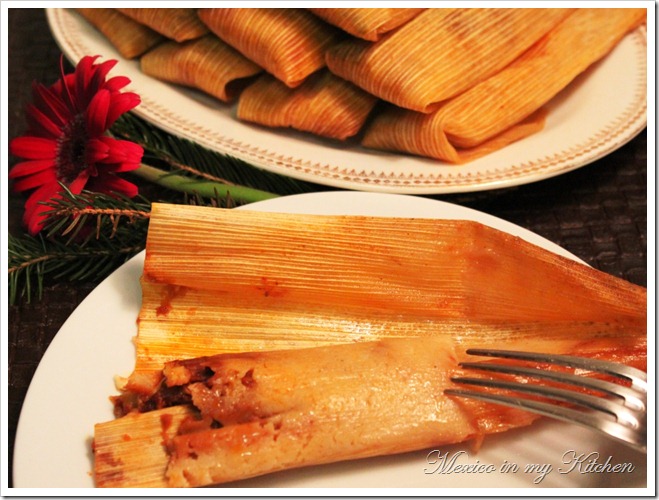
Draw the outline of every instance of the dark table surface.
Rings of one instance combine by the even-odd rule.
[[[626,145],[597,162],[561,176],[528,185],[480,193],[439,196],[435,198],[473,208],[511,222],[538,234],[561,246],[595,268],[642,286],[647,284],[647,149],[646,132],[644,131]],[[99,282],[72,283],[47,283],[42,299],[10,306],[8,314],[8,408],[5,416],[9,432],[9,475],[11,479],[14,439],[22,405],[35,370],[53,338],[67,318]],[[31,100],[31,83],[36,80],[49,85],[59,77],[60,50],[50,34],[43,9],[9,9],[8,107],[9,141],[24,131],[24,108]],[[8,210],[9,230],[18,235],[24,231],[21,225],[24,196],[10,193],[4,209]],[[9,166],[17,161],[12,157]]]

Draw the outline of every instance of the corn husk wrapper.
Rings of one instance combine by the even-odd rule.
[[[358,38],[371,41],[376,41],[383,35],[401,26],[426,9],[420,8],[309,8],[316,16]]]
[[[499,71],[510,63],[555,26],[569,13],[570,9],[459,9],[428,9],[388,36],[373,44],[365,41],[346,41],[331,47],[326,54],[327,65],[332,72],[354,83],[371,94],[400,107],[426,113],[435,110],[441,102],[462,92]]]
[[[476,86],[457,98],[452,100],[443,107],[441,113],[445,115],[443,129],[456,147],[469,148],[478,145],[520,121],[548,102],[591,65],[609,53],[629,31],[634,29],[645,20],[645,9],[622,9],[578,9],[525,53],[498,74]]]
[[[166,42],[143,56],[140,61],[142,71],[146,74],[162,80],[198,89],[203,91],[225,102],[230,102],[235,98],[248,78],[256,75],[263,70],[212,34],[187,42],[179,43],[172,41]]]
[[[437,111],[426,114],[389,106],[375,117],[364,134],[362,145],[372,148],[406,152],[438,159],[453,163],[463,163],[482,156],[543,129],[545,112],[542,107],[593,63],[608,53],[626,33],[638,26],[645,16],[644,9],[578,9],[509,66],[490,78],[478,84],[457,97],[443,103]]]
[[[503,410],[492,405],[454,401],[442,394],[467,348],[476,346],[543,351],[615,359],[644,369],[646,357],[646,290],[480,224],[464,221],[277,214],[154,204],[147,246],[135,370],[125,389],[149,396],[165,375],[168,388],[189,384],[196,410],[184,406],[128,415],[96,427],[96,455],[103,468],[95,474],[99,486],[132,486],[121,478],[130,477],[141,486],[196,486],[240,479],[287,468],[397,452],[462,441],[529,424],[536,418],[518,410]],[[138,454],[129,464],[124,463],[123,454]],[[135,466],[139,472],[128,475],[125,469]],[[200,414],[190,423],[190,411]],[[146,382],[151,371],[151,388]]]
[[[339,30],[323,22],[312,14],[302,9],[274,9],[264,8],[250,9],[246,8],[236,9],[199,9],[199,17],[215,34],[291,88],[298,86],[311,74],[325,66],[324,55],[326,49],[335,43],[340,35]]]
[[[325,137],[342,140],[355,135],[359,132],[376,102],[376,98],[325,70],[321,70],[308,78],[301,86],[292,89],[270,75],[263,75],[241,93],[236,115],[239,119],[270,127],[287,127]]]
[[[167,440],[174,438],[184,420],[195,415],[195,410],[188,406],[173,406],[161,410],[145,413],[134,413],[119,419],[97,424],[94,430],[94,477],[96,486],[108,488],[115,487],[148,487],[163,488],[169,486],[165,475],[169,457],[165,444]]]
[[[168,38],[180,42],[195,39],[205,35],[209,32],[208,28],[200,21],[196,13],[196,9],[188,8],[122,8],[118,10],[125,15],[144,25],[148,26],[159,33]]]
[[[99,8],[78,8],[74,9],[103,34],[124,58],[131,59],[138,57],[159,43],[163,41],[163,37],[149,28],[138,23],[121,13],[117,9]]]
[[[412,111],[391,105],[383,108],[375,116],[365,129],[361,144],[366,147],[375,149],[410,153],[454,164],[462,164],[479,158],[541,131],[544,127],[547,113],[545,109],[541,109],[512,126],[498,135],[475,146],[467,149],[456,148],[445,131],[446,115],[441,110],[429,114]]]
[[[272,214],[192,208],[156,204],[150,225],[137,346],[137,370],[157,369],[172,356],[193,357],[215,352],[234,352],[290,348],[379,339],[383,336],[431,336],[444,332],[461,339],[473,334],[483,341],[499,328],[504,338],[514,339],[515,331],[537,333],[536,325],[556,321],[567,327],[570,322],[618,325],[618,329],[645,327],[645,290],[485,226],[467,221],[424,220]],[[193,251],[181,242],[195,242]]]

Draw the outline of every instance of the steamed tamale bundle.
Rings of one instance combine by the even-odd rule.
[[[398,106],[422,112],[433,111],[439,103],[460,93],[505,67],[571,13],[569,9],[427,9],[392,34],[375,43],[354,40],[342,42],[329,49],[326,56],[327,65],[332,72],[354,83],[368,92]]]
[[[203,30],[185,36],[197,38],[210,32],[290,89],[311,81],[299,93],[287,92],[272,79],[263,78],[246,93],[235,115],[238,119],[270,127],[291,127],[317,136],[345,140],[351,137],[362,137],[361,145],[371,149],[393,151],[433,158],[451,164],[464,163],[502,148],[544,129],[546,112],[542,107],[594,63],[609,53],[628,32],[645,22],[645,9],[523,8],[241,8],[155,9],[102,9],[117,14],[122,11],[170,37],[175,37],[164,28],[202,24]],[[187,58],[200,59],[200,54],[171,44],[146,56],[150,76],[199,88],[223,100],[225,82],[212,83],[209,79],[224,72],[199,65],[200,77],[173,69]],[[357,107],[346,115],[346,130],[335,130],[333,123],[323,127],[318,118],[325,115],[337,118],[353,103]],[[112,40],[128,29],[106,23],[101,31]],[[291,114],[294,106],[308,100],[307,116]],[[220,63],[220,57],[203,56],[205,62]],[[233,78],[234,63],[228,63],[228,79]],[[373,107],[368,120],[362,119],[365,109]],[[310,88],[316,94],[333,98],[310,98]],[[318,89],[319,82],[327,82],[328,90]],[[275,105],[270,111],[265,105],[270,99]],[[345,94],[345,98],[335,98],[338,89]],[[242,85],[231,94],[244,93]],[[351,86],[361,89],[361,95],[354,91]],[[336,110],[327,109],[335,101]],[[188,19],[179,23],[178,16]]]
[[[199,486],[238,480],[282,469],[420,449],[468,440],[530,424],[536,416],[479,402],[456,400],[443,394],[467,348],[476,346],[531,350],[618,360],[644,369],[646,361],[646,290],[545,250],[513,236],[471,221],[282,214],[154,204],[147,241],[134,373],[121,383],[121,394],[114,398],[117,419],[95,426],[95,481],[98,486]]]
[[[267,8],[247,9],[217,9],[200,9],[198,14],[201,19],[215,34],[291,88],[298,86],[312,73],[325,66],[324,54],[327,48],[335,43],[339,35],[338,29],[324,23],[304,9],[271,9]]]
[[[645,20],[644,9],[578,9],[502,71],[474,86],[460,95],[443,103],[436,112],[426,114],[390,106],[376,117],[365,132],[362,144],[376,149],[402,151],[457,163],[474,159],[542,129],[544,112],[538,110],[592,64],[607,54],[624,35]],[[583,45],[577,52],[573,48]]]
[[[146,74],[162,80],[198,89],[211,95],[224,102],[230,102],[239,92],[241,83],[246,84],[246,79],[262,72],[261,68],[213,35],[207,35],[197,39],[181,43],[170,41],[162,44],[143,56],[140,61],[142,71]]]
[[[155,31],[170,39],[181,42],[198,38],[207,34],[209,30],[197,17],[195,9],[188,8],[119,8],[118,11],[140,23],[149,27]]]
[[[162,41],[163,37],[155,31],[129,18],[115,9],[101,8],[78,8],[75,10],[102,33],[124,58],[131,59],[138,57]]]
[[[316,16],[358,38],[371,41],[376,41],[383,35],[405,24],[425,9],[421,8],[309,8]]]
[[[294,129],[312,133],[319,136],[342,140],[355,135],[359,132],[378,99],[348,82],[339,78],[324,69],[307,78],[299,87],[292,89],[268,74],[262,76],[242,92],[237,110],[237,115],[239,119],[270,127],[290,127]]]

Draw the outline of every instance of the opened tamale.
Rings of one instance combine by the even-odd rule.
[[[271,127],[287,127],[325,137],[342,140],[355,135],[359,132],[376,102],[376,98],[325,70],[321,70],[308,78],[301,86],[292,89],[270,75],[264,75],[242,92],[236,114],[239,119]]]
[[[309,12],[303,9],[239,8],[214,9],[200,9],[198,13],[201,20],[220,38],[290,87],[295,87],[301,84],[306,77],[325,66],[324,54],[326,49],[337,41],[340,34],[339,30],[325,23]]]
[[[646,290],[480,224],[467,221],[296,215],[242,212],[154,204],[148,237],[139,335],[136,340],[138,371],[148,372],[184,350],[186,356],[195,357],[209,352],[226,352],[321,345],[389,336],[424,336],[444,334],[463,339],[470,337],[489,343],[488,338],[503,342],[532,338],[539,330],[526,325],[560,322],[569,339],[580,329],[586,335],[602,335],[602,323],[617,333],[645,327]],[[152,381],[147,373],[145,380],[130,381],[148,386]]]
[[[570,13],[570,9],[545,9],[443,8],[425,10],[392,34],[375,43],[358,40],[341,42],[328,50],[326,60],[330,70],[380,98],[403,108],[426,112],[436,109],[439,103],[464,91],[508,65]]]
[[[244,80],[261,72],[261,68],[243,56],[214,35],[210,34],[195,40],[179,43],[172,41],[167,42],[154,49],[142,57],[140,61],[142,71],[146,74],[162,80],[199,89],[225,102],[231,101],[238,93],[241,82],[246,84]]]
[[[156,32],[124,15],[116,9],[100,8],[78,8],[75,10],[101,32],[123,57],[130,59],[136,58],[162,41],[163,37]]]
[[[362,144],[377,149],[402,151],[443,160],[452,163],[469,161],[542,129],[544,112],[538,110],[588,67],[608,53],[626,33],[635,28],[645,19],[645,9],[577,9],[527,51],[503,70],[456,97],[445,102],[435,112],[427,114],[390,106],[377,115],[365,132]]]
[[[116,10],[118,10],[136,21],[149,27],[168,38],[180,42],[197,38],[203,36],[209,32],[208,28],[199,20],[196,13],[196,9],[190,8],[121,8]]]
[[[376,41],[383,35],[401,26],[426,9],[420,8],[309,8],[309,10],[322,19],[356,37],[367,40]]]

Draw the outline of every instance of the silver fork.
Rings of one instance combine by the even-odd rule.
[[[459,365],[464,368],[495,373],[509,374],[536,379],[550,380],[571,386],[573,388],[551,387],[528,381],[520,382],[490,378],[453,377],[452,382],[483,388],[487,390],[447,389],[444,394],[472,398],[518,408],[594,429],[643,452],[647,452],[647,374],[633,367],[617,363],[572,356],[486,349],[468,349],[466,354],[529,361],[564,366],[602,373],[627,381],[628,386],[580,375],[523,366],[508,366],[504,364],[481,362],[466,362]],[[585,394],[574,390],[574,386],[596,391],[602,395]],[[500,394],[491,389],[502,389],[515,392]],[[528,398],[528,394],[542,397],[542,400]],[[558,402],[568,402],[569,407]]]

